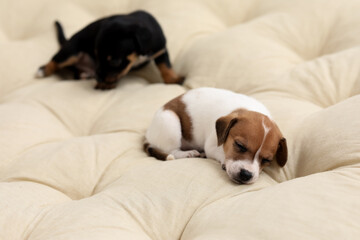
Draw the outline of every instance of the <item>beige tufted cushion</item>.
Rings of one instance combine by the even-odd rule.
[[[73,240],[152,239],[156,240],[265,239],[358,239],[360,234],[360,95],[360,1],[354,0],[114,0],[103,1],[87,0],[66,1],[44,0],[20,1],[0,0],[0,74],[0,240]],[[281,169],[275,165],[265,169],[258,182],[252,185],[236,185],[230,181],[217,162],[210,159],[190,159],[162,162],[146,156],[142,149],[144,133],[155,111],[167,101],[189,89],[203,86],[224,88],[253,96],[263,102],[270,110],[288,141],[289,153],[288,165]],[[57,49],[53,23],[58,18],[63,24],[68,37],[88,23],[100,17],[116,13],[125,13],[141,8],[152,13],[162,25],[168,40],[168,47],[175,70],[188,78],[183,86],[164,85],[156,68],[153,64],[124,78],[114,91],[94,91],[95,81],[62,81],[56,76],[40,80],[33,77],[37,67],[46,62]]]

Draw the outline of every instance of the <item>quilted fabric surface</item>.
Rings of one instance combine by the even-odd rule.
[[[360,1],[354,0],[112,0],[105,1],[87,0],[58,1],[51,0],[0,0],[0,74],[0,240],[45,240],[180,239],[184,240],[239,239],[359,239],[360,233]],[[228,89],[255,97],[268,107],[288,142],[289,155],[288,164],[283,168],[274,165],[265,169],[256,183],[251,185],[236,185],[230,181],[218,163],[210,159],[185,159],[163,162],[147,156],[142,149],[144,134],[156,110],[166,102],[189,89],[208,86]],[[94,91],[95,81],[62,80],[55,76],[44,79],[35,79],[34,74],[39,66],[47,62],[58,48],[53,23],[56,19],[62,22],[68,37],[93,20],[110,14],[130,12],[141,8],[153,14],[161,24],[167,37],[170,54],[175,70],[186,77],[184,86],[162,84],[160,75],[154,63],[123,78],[117,88],[109,91]]]

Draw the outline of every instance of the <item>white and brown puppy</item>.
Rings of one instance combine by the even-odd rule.
[[[153,120],[147,131],[144,147],[148,154],[162,160],[169,160],[181,158],[206,157],[218,160],[233,182],[250,184],[257,180],[262,169],[276,159],[279,166],[283,167],[287,161],[287,147],[286,140],[271,117],[269,112],[263,104],[253,98],[226,90],[211,88],[197,88],[177,97],[166,104],[156,112]]]

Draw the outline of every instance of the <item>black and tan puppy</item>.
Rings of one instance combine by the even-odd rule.
[[[166,45],[166,40],[162,30],[159,24],[153,16],[144,11],[138,11],[125,15],[117,15],[104,18],[96,21],[90,24],[75,34],[67,41],[60,24],[56,22],[57,35],[61,48],[53,57],[50,62],[39,68],[36,76],[40,78],[48,76],[62,69],[67,68],[74,71],[74,77],[83,79],[96,77],[97,82],[96,89],[111,89],[116,87],[117,81],[128,73],[132,69],[142,67],[148,62],[153,59],[161,73],[163,79],[165,83],[181,83],[184,79],[178,76],[172,69]]]

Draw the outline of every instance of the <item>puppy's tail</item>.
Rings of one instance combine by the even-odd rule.
[[[144,151],[150,156],[157,158],[159,160],[163,160],[163,161],[167,160],[171,160],[174,159],[172,155],[171,154],[169,155],[156,148],[152,147],[151,147],[149,143],[145,142],[144,145]]]
[[[61,24],[59,23],[61,22],[55,21],[56,32],[57,34],[58,41],[61,46],[66,42],[66,38]]]

